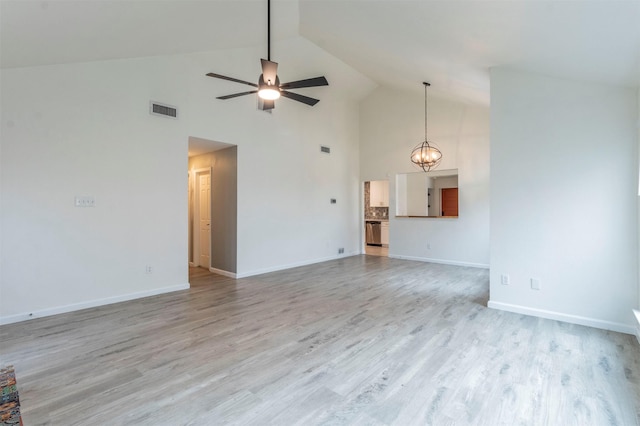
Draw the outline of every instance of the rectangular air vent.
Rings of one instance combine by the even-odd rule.
[[[166,117],[173,118],[177,119],[177,108],[172,106],[159,103],[151,101],[150,104],[150,113],[154,115],[158,115]]]
[[[321,147],[320,151],[323,153],[331,154],[330,153],[330,147],[326,146],[321,146],[320,149]]]

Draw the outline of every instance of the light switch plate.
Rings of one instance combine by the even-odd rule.
[[[75,199],[75,207],[95,207],[95,197],[91,196],[76,196]]]

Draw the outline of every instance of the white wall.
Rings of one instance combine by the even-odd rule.
[[[424,216],[428,215],[428,193],[427,188],[433,188],[432,179],[422,172],[410,173],[402,176],[402,180],[398,177],[396,188],[397,190],[401,181],[406,179],[406,192],[407,216]],[[400,216],[404,214],[399,209],[397,212],[390,212]],[[395,196],[399,196],[401,191],[399,191]]]
[[[640,275],[638,278],[638,302],[636,306],[639,309],[634,311],[634,314],[636,318],[636,337],[640,343]],[[637,129],[638,147],[639,147],[638,152],[639,156],[637,161],[640,169],[640,88],[636,91],[637,93],[637,103],[636,103],[638,111]],[[640,204],[638,210],[638,230],[639,232],[638,237],[640,243]],[[639,170],[638,177],[638,194],[640,197],[640,170]],[[639,249],[638,254],[639,266],[640,264],[640,251]],[[640,75],[639,77],[638,86],[640,87]],[[640,273],[640,266],[639,268],[639,275]]]
[[[249,96],[227,101],[215,100],[216,96],[244,90],[241,85],[204,76],[211,71],[250,80],[258,78],[261,49],[242,49],[186,55],[3,70],[1,75],[2,107],[2,218],[0,294],[0,321],[7,322],[68,310],[182,288],[187,284],[187,147],[189,135],[238,145],[238,276],[336,257],[338,247],[345,247],[345,254],[359,252],[358,102],[374,84],[304,39],[296,38],[279,42],[280,76],[285,82],[325,74],[331,86],[300,91],[322,100],[313,108],[283,98],[272,115],[255,109],[255,99]],[[179,120],[154,117],[147,112],[150,99],[179,107]],[[75,195],[95,195],[96,208],[74,208]],[[320,144],[332,146],[331,156],[319,153]],[[145,265],[153,266],[153,274],[145,274]],[[331,206],[329,198],[337,198],[338,203]]]
[[[389,255],[395,257],[486,267],[489,263],[489,107],[466,105],[436,98],[429,96],[429,140],[435,142],[443,153],[443,160],[437,170],[459,168],[459,199],[460,215],[458,219],[414,218],[395,218],[395,208],[390,209],[390,234]],[[399,92],[390,88],[380,87],[362,101],[360,108],[360,181],[390,179],[390,206],[396,206],[396,190],[395,177],[396,173],[408,173],[418,171],[410,161],[411,150],[424,139],[424,96],[418,88],[415,93]]]
[[[2,245],[0,292],[3,302],[0,307],[0,319],[4,322],[80,308],[104,301],[113,301],[187,287],[187,270],[184,262],[186,250],[186,191],[187,137],[178,122],[154,117],[148,113],[148,99],[162,98],[162,82],[166,80],[166,74],[155,72],[149,60],[113,62],[3,70],[1,78],[2,104]],[[74,196],[95,196],[96,208],[74,208]],[[153,268],[153,274],[145,274],[147,264]],[[172,96],[171,101],[180,105],[182,100]]]
[[[389,204],[389,214],[392,214],[400,216],[404,216],[408,215],[408,199],[407,195],[408,183],[408,177],[411,174],[400,174],[396,176],[395,182],[395,192],[396,204]],[[394,190],[391,189],[391,185],[394,185],[393,181],[391,181],[390,186],[390,192]]]
[[[638,149],[636,124],[638,115],[635,90],[569,81],[503,69],[493,69],[491,75],[491,307],[626,332],[633,332],[631,310],[638,299],[637,170]],[[541,291],[530,289],[530,278],[541,279]],[[500,285],[501,273],[510,275],[510,285]]]

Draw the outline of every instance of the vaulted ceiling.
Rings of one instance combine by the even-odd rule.
[[[489,68],[504,66],[575,80],[634,87],[640,83],[640,0],[558,1],[526,0],[495,1],[365,0],[272,0],[273,58],[277,61],[277,40],[301,35],[380,84],[407,90],[422,91],[421,81],[432,82],[431,92],[466,102],[489,103]],[[46,1],[0,0],[0,62],[3,68],[8,68],[182,53],[253,46],[266,46],[266,0],[106,0],[50,0]]]

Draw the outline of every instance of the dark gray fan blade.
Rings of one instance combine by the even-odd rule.
[[[221,100],[229,99],[233,98],[250,94],[257,93],[257,90],[252,90],[254,91],[250,91],[244,92],[228,95],[217,97],[217,99],[223,99]]]
[[[280,86],[281,89],[290,89],[312,87],[323,86],[327,86],[328,82],[324,76],[312,78],[296,81],[285,83]]]
[[[275,101],[273,100],[265,100],[260,98],[259,98],[258,109],[266,111],[271,110],[275,108]]]
[[[276,85],[277,72],[278,64],[269,60],[261,59],[262,67],[262,72],[263,78],[265,82],[271,85]]]
[[[212,73],[208,73],[207,76],[222,79],[239,83],[249,85],[254,87],[258,87],[258,85],[257,84],[229,77],[218,74]]]
[[[309,97],[298,94],[297,93],[289,92],[282,90],[281,91],[281,96],[285,97],[304,103],[308,105],[313,106],[319,102],[319,101],[320,100]]]

